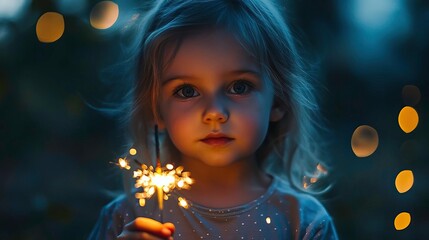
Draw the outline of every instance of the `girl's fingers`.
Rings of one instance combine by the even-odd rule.
[[[169,222],[162,224],[165,225],[163,226],[169,229],[171,231],[171,235],[173,235],[175,231],[175,225],[172,223]]]
[[[144,232],[158,237],[165,238],[171,237],[173,233],[175,228],[173,224],[169,223],[163,224],[155,220],[149,218],[139,217],[133,221],[126,225],[125,228],[127,231],[134,232]]]

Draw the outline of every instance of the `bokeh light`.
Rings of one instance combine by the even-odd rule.
[[[404,193],[408,191],[413,186],[414,180],[413,172],[410,170],[402,170],[397,176],[395,180],[395,184],[396,188],[399,193]]]
[[[354,153],[357,157],[365,157],[369,156],[375,152],[378,146],[379,140],[377,132],[375,129],[367,125],[361,125],[353,132],[351,142],[351,147]]]
[[[411,215],[407,212],[401,212],[395,217],[394,224],[396,230],[402,230],[408,227],[411,221]]]
[[[406,6],[402,1],[379,0],[375,1],[371,0],[353,0],[348,2],[353,6],[349,9],[353,10],[353,11],[350,17],[363,28],[367,29],[367,31],[371,30],[376,31],[385,31],[390,30],[394,27],[389,25],[393,24],[399,25],[398,27],[404,27],[398,24],[401,20],[406,21],[405,17],[407,17]]]
[[[115,23],[118,18],[119,14],[119,8],[117,4],[111,1],[104,1],[97,3],[92,9],[92,10],[90,14],[90,22],[93,27],[97,29],[105,29],[109,28]]]
[[[54,12],[48,12],[44,14],[38,19],[36,26],[36,34],[40,42],[47,43],[51,43],[57,41],[63,35],[65,27],[64,19],[62,15],[58,13]]]
[[[31,3],[31,1],[27,0],[0,0],[0,19],[4,18],[9,19],[16,19],[22,16],[25,11],[27,10]]]
[[[409,133],[413,131],[417,126],[419,121],[419,117],[417,111],[413,108],[409,106],[405,106],[400,112],[398,118],[398,122],[400,127],[405,133]]]
[[[403,87],[402,92],[402,97],[406,105],[414,106],[418,104],[421,98],[421,94],[419,88],[413,85],[407,85]]]

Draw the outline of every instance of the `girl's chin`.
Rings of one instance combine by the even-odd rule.
[[[199,161],[202,165],[209,167],[211,167],[224,168],[229,167],[239,162],[240,160],[235,159],[231,159],[225,158],[224,156],[222,157],[215,157],[211,158],[209,157],[202,159],[195,159],[195,161]]]

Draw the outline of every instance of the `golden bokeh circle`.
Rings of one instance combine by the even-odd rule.
[[[401,129],[406,133],[411,133],[417,126],[419,121],[419,117],[417,112],[414,108],[409,106],[404,106],[401,110],[398,116],[398,123]]]
[[[119,8],[117,4],[111,1],[102,1],[98,3],[92,8],[90,15],[90,25],[97,29],[106,29],[111,27],[117,21],[119,14]]]
[[[402,170],[397,176],[395,180],[395,186],[398,192],[400,193],[404,193],[411,189],[414,183],[414,179],[413,172],[410,170]]]
[[[353,133],[352,135],[351,142],[351,147],[354,153],[357,157],[365,157],[369,156],[375,152],[378,146],[379,142],[378,134],[376,130],[370,126],[366,125],[362,125],[358,127],[357,127]]]
[[[394,222],[394,226],[396,230],[402,230],[408,227],[411,222],[411,215],[407,212],[401,212],[395,217]]]
[[[51,43],[57,41],[63,35],[65,27],[64,18],[61,14],[54,12],[47,12],[40,16],[39,18],[36,25],[36,34],[39,41],[45,43]]]

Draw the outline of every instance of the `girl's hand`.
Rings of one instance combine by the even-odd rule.
[[[171,223],[165,223],[163,224],[159,222],[149,218],[138,217],[133,221],[124,226],[122,233],[116,238],[121,240],[130,239],[142,239],[146,240],[167,239],[173,239],[172,237],[175,230],[175,226]]]

